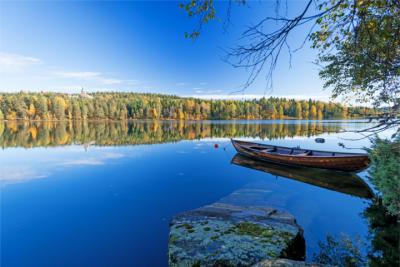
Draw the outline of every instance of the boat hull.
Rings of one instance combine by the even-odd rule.
[[[232,140],[232,143],[239,154],[256,159],[279,164],[317,168],[327,169],[340,171],[353,172],[360,171],[368,167],[370,160],[366,154],[346,153],[336,153],[340,155],[335,155],[335,152],[330,152],[315,151],[315,155],[309,156],[298,154],[270,153],[262,151],[261,148],[270,149],[275,149],[278,147],[273,146],[241,141],[236,140]],[[293,150],[292,148],[279,147],[277,148],[283,151]],[[305,150],[296,149],[300,152]],[[329,153],[333,154],[329,157]]]

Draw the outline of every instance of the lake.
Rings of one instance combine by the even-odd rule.
[[[355,133],[340,131],[362,129],[372,125],[361,121],[283,121],[222,121],[188,122],[166,121],[106,122],[72,122],[0,123],[0,146],[1,242],[1,266],[167,266],[169,223],[174,215],[213,203],[237,190],[248,187],[265,189],[264,204],[292,213],[303,230],[306,244],[306,261],[312,261],[313,255],[319,251],[318,242],[325,242],[327,236],[339,237],[345,235],[352,239],[359,238],[369,246],[371,229],[365,212],[372,204],[368,196],[374,190],[367,180],[367,170],[354,177],[356,185],[353,189],[334,182],[318,182],[318,173],[311,169],[305,173],[290,175],[291,170],[269,168],[267,172],[256,168],[252,162],[242,163],[235,160],[235,151],[230,142],[231,137],[288,146],[323,150],[363,152],[362,148],[370,145],[368,139],[352,141],[363,136]],[[314,142],[317,137],[325,138],[325,143]],[[339,141],[352,150],[346,149],[338,145]]]

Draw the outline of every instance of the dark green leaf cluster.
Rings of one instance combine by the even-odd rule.
[[[371,167],[369,172],[371,181],[381,193],[383,203],[392,215],[400,216],[400,136],[396,136],[398,137],[393,141],[385,139],[376,138],[371,149],[369,150],[369,154],[372,161]]]
[[[212,20],[216,19],[216,11],[214,5],[213,0],[192,0],[185,3],[183,3],[179,4],[180,8],[184,9],[188,16],[191,17],[195,17],[199,18],[199,20],[197,28],[191,32],[190,33],[186,32],[185,34],[185,38],[195,39],[200,35],[201,25],[206,24]]]
[[[319,30],[314,31],[311,36],[313,47],[319,50],[319,62],[323,67],[319,75],[326,81],[325,87],[332,87],[334,97],[343,96],[365,102],[373,102],[376,106],[389,105],[397,111],[399,107],[400,81],[400,4],[398,0],[335,0],[331,1],[321,1],[319,7],[320,11],[331,10],[316,20]]]
[[[185,38],[191,39],[195,39],[199,37],[201,33],[202,26],[212,21],[217,19],[216,13],[215,2],[214,0],[191,0],[189,1],[185,1],[184,3],[180,3],[179,7],[185,11],[188,17],[197,19],[197,24],[194,30],[190,32],[185,32]],[[227,15],[229,20],[229,15],[230,9],[232,2],[234,2],[239,5],[244,5],[246,2],[246,0],[227,0],[228,6]]]

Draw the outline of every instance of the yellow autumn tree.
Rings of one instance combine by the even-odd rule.
[[[314,119],[317,117],[317,110],[315,105],[312,105],[311,108],[310,112],[310,116],[313,120]]]
[[[34,117],[36,113],[36,109],[33,103],[32,102],[29,106],[28,111],[27,109],[27,114],[29,118],[34,118]]]

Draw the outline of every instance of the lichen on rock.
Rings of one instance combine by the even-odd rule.
[[[297,224],[293,216],[286,212],[266,207],[233,205],[219,202],[180,214],[174,217],[170,225],[169,250],[169,266],[250,266],[264,260],[285,257],[300,260],[304,260],[305,248],[304,239],[302,235],[302,230]]]

